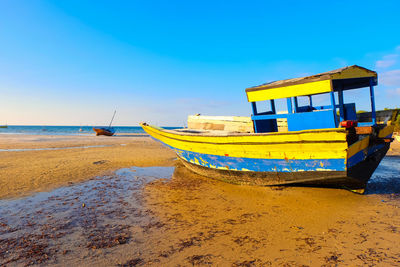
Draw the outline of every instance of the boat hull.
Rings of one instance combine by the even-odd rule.
[[[337,180],[341,180],[346,177],[346,171],[315,171],[293,172],[264,172],[246,171],[228,170],[214,169],[191,163],[181,158],[180,159],[185,167],[198,174],[204,176],[230,183],[238,184],[259,185],[265,186],[276,185],[285,185],[311,182],[317,185],[319,180],[322,184],[326,180],[332,180],[332,183]]]
[[[206,167],[192,163],[183,158],[179,157],[179,153],[177,153],[178,157],[184,166],[193,172],[200,175],[222,181],[235,184],[241,184],[267,186],[275,186],[286,185],[299,186],[303,185],[319,187],[341,188],[353,191],[359,193],[363,193],[370,178],[389,148],[389,145],[387,144],[369,156],[364,160],[345,171],[312,171],[290,172],[266,172],[244,171],[218,169]]]
[[[187,168],[198,174],[227,182],[238,184],[267,185],[303,185],[345,188],[362,194],[369,179],[389,148],[390,143],[384,143],[374,144],[367,135],[349,147],[347,143],[345,130],[303,131],[280,134],[247,134],[224,136],[196,136],[196,134],[178,134],[154,127],[143,125],[144,130],[156,140],[161,142],[175,151],[178,157]],[[391,128],[382,131],[383,137],[391,136]]]
[[[93,128],[94,132],[95,131],[97,136],[101,135],[110,136],[114,135],[114,132],[103,128]]]

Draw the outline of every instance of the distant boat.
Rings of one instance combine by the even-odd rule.
[[[0,128],[8,128],[8,126],[6,125],[0,125]]]
[[[110,123],[108,127],[93,127],[93,129],[96,133],[96,136],[101,135],[110,136],[114,135],[115,131],[115,130],[111,125],[113,121],[116,111],[114,111],[114,113]]]
[[[96,133],[97,137],[99,135],[111,136],[114,135],[115,131],[115,129],[111,127],[94,128],[93,126],[93,129]]]

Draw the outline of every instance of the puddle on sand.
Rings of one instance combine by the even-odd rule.
[[[14,265],[49,264],[59,264],[68,259],[80,260],[88,257],[99,249],[110,248],[126,243],[133,238],[129,227],[148,224],[148,211],[142,209],[141,196],[143,185],[156,179],[171,177],[175,167],[154,167],[142,168],[134,167],[117,170],[114,176],[100,177],[81,183],[47,192],[39,193],[26,198],[0,201],[0,266],[10,264]]]
[[[400,194],[400,157],[385,157],[381,162],[368,183],[366,190],[366,194]]]

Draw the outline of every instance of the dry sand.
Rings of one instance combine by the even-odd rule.
[[[180,263],[184,265],[197,264],[210,264],[220,266],[324,266],[347,265],[353,266],[370,265],[395,266],[400,264],[400,200],[398,195],[357,195],[344,190],[315,188],[235,186],[201,177],[190,173],[184,168],[178,168],[171,182],[154,182],[146,187],[147,203],[159,219],[162,227],[153,230],[156,237],[149,241],[143,257],[149,259],[156,258],[164,266]],[[151,246],[153,242],[158,246]]]
[[[148,184],[141,195],[136,194],[131,196],[140,200],[134,206],[124,211],[125,201],[115,199],[118,209],[105,210],[108,201],[104,199],[109,186],[105,183],[99,192],[100,200],[84,207],[80,201],[85,196],[77,195],[50,199],[64,207],[71,207],[71,218],[53,218],[51,210],[32,211],[29,218],[33,220],[40,213],[42,222],[32,222],[25,217],[21,224],[24,229],[33,228],[31,232],[44,231],[47,235],[36,235],[24,243],[3,239],[0,245],[10,249],[20,249],[18,264],[26,264],[22,257],[37,255],[45,263],[55,265],[120,266],[181,266],[204,265],[229,266],[308,266],[365,265],[396,266],[400,264],[400,200],[398,194],[383,194],[357,195],[344,190],[334,189],[289,187],[257,187],[232,185],[194,175],[178,164],[173,153],[147,137],[82,137],[18,136],[0,136],[0,148],[36,148],[68,146],[113,145],[108,147],[42,151],[0,152],[0,197],[13,197],[53,188],[105,174],[114,180],[112,171],[123,167],[138,166],[177,166],[171,180],[157,180]],[[45,246],[55,243],[54,238],[60,242],[74,244],[64,253]],[[390,153],[394,155],[400,152],[400,144],[395,142]],[[116,185],[112,195],[120,196],[124,188]],[[13,227],[4,223],[4,233],[12,234]],[[30,247],[42,245],[43,249],[32,254]],[[60,225],[60,220],[74,222]],[[10,259],[7,255],[0,252],[0,256]],[[40,243],[47,239],[53,238],[46,243]],[[108,221],[102,222],[107,217]]]
[[[400,143],[397,139],[393,142],[392,142],[389,150],[387,154],[389,156],[400,156]]]

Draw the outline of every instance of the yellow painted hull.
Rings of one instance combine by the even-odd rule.
[[[299,131],[295,132],[249,133],[218,135],[207,133],[200,133],[188,130],[174,131],[142,124],[143,129],[152,137],[174,150],[187,167],[197,173],[222,180],[269,185],[304,183],[309,184],[315,182],[319,184],[336,185],[357,190],[364,189],[368,180],[384,155],[389,147],[389,143],[385,144],[374,144],[369,136],[364,136],[349,147],[347,141],[347,131],[343,128]],[[378,137],[387,137],[394,130],[387,126],[379,132]],[[364,167],[368,159],[376,157],[377,161],[369,166]]]
[[[257,134],[251,133],[237,134],[224,136],[216,135],[203,135],[186,133],[178,134],[159,128],[142,125],[143,129],[150,135],[156,139],[174,148],[200,153],[224,156],[237,157],[267,159],[322,159],[341,158],[345,159],[347,156],[346,130],[342,129],[336,129],[313,130],[294,132]]]

